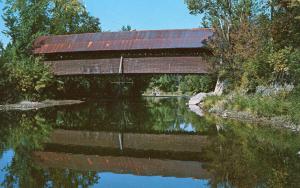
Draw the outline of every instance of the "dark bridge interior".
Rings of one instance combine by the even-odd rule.
[[[35,41],[33,54],[40,56],[44,56],[46,64],[50,66],[55,75],[81,75],[104,74],[197,74],[210,72],[210,67],[205,59],[205,57],[210,55],[210,51],[204,45],[213,33],[211,29],[188,29],[184,30],[164,30],[142,31],[118,32],[112,32],[92,33],[68,35],[48,36],[42,36]]]

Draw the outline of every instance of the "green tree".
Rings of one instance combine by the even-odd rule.
[[[5,86],[5,82],[4,71],[5,73],[3,66],[4,62],[3,61],[3,52],[4,48],[3,50],[3,45],[1,41],[0,40],[0,96],[2,96],[2,92],[1,91],[3,91]]]
[[[183,78],[180,82],[179,86],[180,90],[184,93],[189,92],[195,93],[204,92],[212,92],[215,85],[215,80],[212,76],[204,75],[198,76],[200,75],[189,75],[184,77]]]
[[[50,11],[50,34],[67,34],[78,33],[95,32],[99,32],[101,31],[99,19],[89,15],[89,14],[84,6],[80,1],[76,0],[52,0]]]
[[[152,88],[156,88],[163,91],[168,92],[173,92],[178,91],[178,86],[180,78],[178,76],[166,75],[161,75],[163,76],[158,76],[154,77],[151,79],[149,87]]]
[[[122,26],[121,31],[132,31],[132,27],[129,25],[124,26],[126,25]]]
[[[300,80],[299,81],[300,75],[300,63],[299,65],[300,59],[300,51],[298,50],[294,50],[290,47],[286,47],[270,54],[268,57],[267,61],[269,64],[272,70],[271,77],[271,81],[274,83],[281,83],[279,84],[289,83],[298,84]]]
[[[300,38],[300,2],[297,0],[288,1],[278,0],[273,0],[273,3],[276,8],[274,10],[272,22],[270,28],[271,33],[274,40],[275,46],[277,49],[282,48],[286,48],[284,47],[289,46],[295,48],[299,48]]]
[[[4,18],[5,25],[8,29],[3,32],[11,38],[11,43],[16,51],[16,56],[19,57],[27,56],[27,57],[31,55],[32,43],[38,36],[43,35],[48,33],[48,28],[47,26],[49,22],[47,11],[49,3],[47,0],[38,0],[40,1],[32,0],[17,0],[19,1],[11,0],[6,0],[5,5],[3,18]]]
[[[4,47],[2,42],[0,40],[0,59],[3,55]]]
[[[0,81],[2,78],[3,65],[4,63],[3,58],[4,48],[2,43],[0,40]]]
[[[7,30],[3,32],[12,39],[5,50],[3,60],[8,71],[9,77],[10,85],[14,85],[14,92],[28,99],[40,99],[44,94],[53,92],[54,89],[60,85],[54,78],[49,71],[47,67],[40,62],[42,59],[32,56],[32,49],[34,40],[41,35],[56,34],[78,33],[89,32],[96,32],[101,31],[99,19],[91,16],[89,14],[83,5],[77,0],[22,0],[5,0],[4,16],[3,16]]]
[[[249,91],[254,91],[257,85],[292,82],[297,83],[298,72],[297,59],[297,55],[300,41],[300,6],[298,1],[266,0],[261,1],[251,0],[229,0],[223,1],[211,0],[207,1],[201,0],[185,0],[191,13],[204,15],[203,20],[208,26],[214,28],[215,35],[209,43],[209,47],[213,50],[213,54],[216,59],[220,60],[218,73],[221,78],[228,80],[235,89],[240,87]]]
[[[186,5],[187,4],[191,14],[203,14],[203,21],[208,27],[212,27],[215,33],[213,38],[210,42],[209,47],[213,49],[214,61],[219,66],[219,76],[224,79],[227,79],[236,85],[238,85],[243,71],[243,64],[246,59],[253,56],[255,54],[260,50],[259,39],[256,33],[260,33],[255,23],[258,16],[267,16],[267,12],[262,8],[267,5],[267,1],[241,0],[228,0],[224,1],[212,0],[207,1],[201,0],[185,0]]]

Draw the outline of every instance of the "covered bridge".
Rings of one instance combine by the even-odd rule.
[[[119,32],[110,32],[90,33],[66,35],[46,36],[39,37],[34,44],[33,53],[38,56],[44,56],[46,64],[50,65],[51,69],[55,75],[77,75],[100,74],[193,74],[210,73],[210,67],[203,56],[210,55],[210,51],[205,47],[206,42],[213,34],[212,29],[182,29],[180,30],[157,30],[141,31]]]

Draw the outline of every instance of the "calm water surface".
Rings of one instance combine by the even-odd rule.
[[[187,109],[184,98],[145,98],[141,100],[120,99],[116,100],[95,100],[78,105],[45,109],[27,112],[0,112],[0,177],[1,187],[65,187],[130,188],[184,188],[219,187],[300,187],[300,158],[297,154],[300,150],[300,136],[286,130],[278,130],[265,126],[243,124],[231,121],[226,121],[208,116],[202,118]]]

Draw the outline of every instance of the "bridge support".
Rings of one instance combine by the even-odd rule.
[[[123,56],[121,56],[120,59],[119,72],[119,74],[123,74]]]

